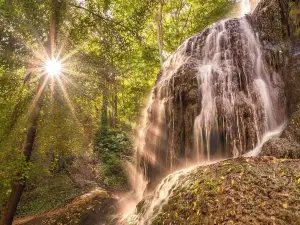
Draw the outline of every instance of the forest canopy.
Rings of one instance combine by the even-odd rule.
[[[0,0],[0,210],[1,214],[12,191],[12,184],[16,181],[27,182],[26,198],[41,196],[45,193],[52,195],[46,187],[54,180],[58,182],[69,178],[68,185],[82,186],[74,176],[72,171],[86,163],[87,167],[83,179],[89,178],[100,186],[116,190],[120,190],[130,184],[123,169],[124,162],[132,159],[134,150],[132,138],[137,136],[136,127],[156,77],[163,63],[185,40],[226,15],[234,9],[235,1],[230,0],[51,0]],[[46,62],[53,59],[61,62],[62,72],[59,77],[44,78]],[[22,150],[26,144],[29,129],[33,126],[37,128],[30,161]],[[31,208],[19,207],[19,215],[45,210],[43,203],[36,201],[36,205]],[[62,204],[64,200],[52,202],[54,207]],[[37,117],[36,125],[31,119],[33,113]]]

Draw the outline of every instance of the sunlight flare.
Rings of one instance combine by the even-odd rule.
[[[51,60],[46,61],[45,68],[46,72],[51,76],[56,77],[54,76],[59,76],[59,75],[61,72],[62,66],[60,62],[55,59],[51,59]]]

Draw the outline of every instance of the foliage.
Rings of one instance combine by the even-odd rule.
[[[83,190],[81,190],[73,184],[71,180],[67,176],[62,174],[57,176],[48,176],[47,179],[39,180],[39,184],[31,185],[27,186],[28,191],[26,191],[22,197],[22,202],[30,202],[30,204],[21,204],[18,209],[17,216],[23,216],[35,214],[42,213],[46,211],[60,207],[68,203],[75,197],[82,193]]]
[[[132,143],[127,133],[123,131],[116,129],[112,129],[107,126],[104,126],[100,128],[99,132],[96,136],[94,146],[95,146],[95,150],[99,155],[101,162],[101,168],[102,180],[108,189],[117,190],[124,190],[128,189],[128,182],[126,174],[124,168],[126,160],[131,159],[132,155]]]
[[[292,20],[292,22],[295,27],[295,35],[298,36],[300,35],[300,2],[291,2],[290,5],[290,16]]]
[[[197,33],[202,31],[206,26],[211,24],[224,17],[232,8],[234,1],[228,0],[175,0],[173,1],[166,1],[164,8],[164,29],[165,51],[171,53],[176,50],[181,43],[187,38]]]
[[[91,0],[87,1],[73,0],[28,0],[24,1],[10,0],[0,0],[0,211],[11,191],[11,182],[22,175],[28,177],[28,186],[32,187],[37,197],[28,208],[21,204],[20,212],[33,211],[43,208],[40,204],[46,204],[47,200],[43,185],[40,181],[44,179],[51,181],[51,176],[60,175],[67,171],[62,169],[61,162],[68,158],[83,158],[95,151],[100,155],[102,173],[100,179],[110,189],[124,189],[128,187],[127,180],[123,167],[125,162],[132,154],[131,132],[140,117],[141,108],[145,106],[147,97],[155,81],[156,76],[160,69],[157,35],[157,15],[159,7],[163,4],[163,41],[165,58],[169,55],[187,38],[222,17],[230,10],[233,0],[178,0],[170,1],[146,0],[142,1],[136,0]],[[28,119],[36,103],[39,80],[44,62],[39,62],[40,58],[45,58],[52,53],[65,60],[63,64],[65,72],[60,78],[48,81],[40,98],[39,118],[34,148],[34,153],[30,162],[26,163],[22,151],[28,129],[31,125]],[[107,123],[100,125],[103,117],[107,117]],[[27,189],[25,195],[32,191]],[[40,68],[36,69],[37,61]],[[37,187],[39,181],[42,186]],[[36,177],[41,177],[37,182]]]

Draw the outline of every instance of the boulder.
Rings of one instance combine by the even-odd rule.
[[[168,193],[164,199],[159,199],[158,190],[153,194],[151,203],[143,202],[143,208],[135,217],[139,223],[129,223],[132,224],[187,224],[191,225],[206,224],[271,224],[294,225],[300,224],[300,160],[279,160],[273,157],[260,157],[258,158],[239,158],[220,162],[206,166],[200,166],[185,172],[180,176],[173,174],[164,180],[165,184],[159,188],[165,192],[159,194],[162,196]],[[176,176],[176,182],[172,181],[172,176]]]

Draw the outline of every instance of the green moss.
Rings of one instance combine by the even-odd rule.
[[[290,17],[294,26],[295,26],[295,35],[298,36],[300,35],[300,2],[291,2],[290,5]]]
[[[81,194],[85,190],[78,189],[67,176],[63,175],[57,175],[57,176],[50,178],[45,179],[42,183],[35,187],[31,185],[27,187],[27,188],[22,196],[17,212],[17,216],[23,216],[39,214],[49,210],[64,206],[77,196]]]
[[[220,163],[204,168],[200,168],[192,172],[183,180],[176,188],[167,205],[163,207],[162,211],[155,219],[154,224],[267,224],[275,222],[279,224],[297,224],[300,220],[300,213],[297,208],[300,201],[298,178],[300,170],[298,161],[285,161],[273,160],[269,158],[257,159],[245,159],[241,158]]]

